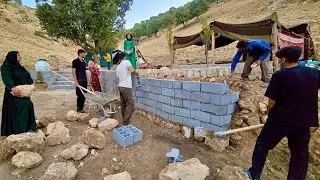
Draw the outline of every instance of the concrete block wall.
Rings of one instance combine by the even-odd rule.
[[[136,88],[133,92],[136,108],[142,109],[169,121],[191,127],[204,127],[213,131],[224,131],[228,129],[232,119],[232,115],[235,111],[235,103],[239,101],[239,93],[230,91],[228,85],[219,83],[196,82],[161,79],[140,78],[141,86]]]

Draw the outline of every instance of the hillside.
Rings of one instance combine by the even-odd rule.
[[[48,59],[47,60],[52,66],[57,67],[63,67],[70,66],[71,61],[76,56],[76,52],[78,47],[68,42],[52,39],[46,36],[41,30],[38,19],[35,15],[35,10],[30,8],[24,7],[14,3],[7,3],[9,4],[0,3],[0,63],[2,63],[8,51],[15,50],[21,52],[23,60],[23,65],[29,68],[34,68],[34,63],[40,58]]]
[[[312,37],[316,45],[318,56],[320,56],[320,0],[244,0],[240,1],[234,0],[226,0],[218,4],[213,5],[203,16],[207,17],[209,22],[215,20],[230,23],[248,23],[253,21],[257,21],[269,15],[273,12],[277,12],[281,23],[288,27],[307,22],[311,24],[311,29]],[[163,64],[161,65],[169,64],[169,55],[167,45],[166,34],[163,32],[158,34],[158,36],[144,41],[145,42],[140,43],[139,48],[147,60],[148,60],[155,64]],[[204,47],[191,46],[186,48],[177,50],[175,60],[176,64],[186,64],[187,60],[191,62],[204,62],[205,57],[204,52]],[[209,62],[218,61],[231,60],[235,51],[235,44],[231,44],[231,45],[209,52]],[[193,19],[184,27],[181,25],[174,29],[174,35],[180,36],[191,35],[200,31],[201,31],[201,26],[197,20]]]

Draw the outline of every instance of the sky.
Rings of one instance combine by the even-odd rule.
[[[144,20],[146,20],[153,16],[155,16],[159,14],[159,13],[163,13],[167,11],[172,7],[178,7],[183,5],[193,0],[134,0],[134,2],[132,6],[131,5],[131,10],[126,13],[126,24],[124,28],[129,29],[133,27],[135,23],[138,23]],[[34,0],[22,0],[23,5],[35,8],[36,5]]]

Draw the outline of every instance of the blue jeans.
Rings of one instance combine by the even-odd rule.
[[[107,69],[110,70],[111,66],[111,62],[107,62]]]

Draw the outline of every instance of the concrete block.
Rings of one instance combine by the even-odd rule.
[[[182,89],[182,82],[180,81],[173,81],[173,88],[176,89]]]
[[[196,120],[188,118],[189,119],[184,119],[183,124],[189,127],[193,127],[193,128],[197,127],[201,127],[201,122],[198,120]]]
[[[112,134],[113,138],[117,143],[118,144],[122,146],[122,147],[126,147],[130,146],[134,144],[134,136],[129,130],[128,131],[126,127],[119,127],[121,128],[113,129],[113,133]]]
[[[170,114],[174,114],[174,107],[169,105],[163,104],[162,103],[162,107],[161,110]]]
[[[167,96],[160,95],[157,97],[159,97],[158,101],[162,103],[170,105],[171,103],[171,98]]]
[[[141,142],[143,139],[143,132],[134,126],[132,125],[128,125],[124,127],[128,128],[126,129],[129,130],[133,135],[133,142],[134,144],[138,142]]]
[[[150,99],[147,100],[147,105],[155,108],[158,108],[158,102]]]
[[[140,85],[145,85],[146,83],[146,79],[145,78],[141,78],[140,76]]]
[[[135,107],[140,109],[147,110],[147,105],[142,104],[138,103],[135,103]]]
[[[183,90],[180,90],[176,89],[175,92],[175,98],[186,99],[190,99],[191,95],[191,92]]]
[[[192,70],[188,70],[187,73],[187,77],[189,78],[193,78],[194,76],[194,71]]]
[[[201,108],[201,103],[197,101],[183,100],[183,106],[184,108],[188,108],[194,110],[200,110]]]
[[[158,116],[166,120],[170,119],[169,118],[169,113],[167,113],[163,111],[158,109],[157,112],[157,116]]]
[[[155,87],[161,87],[161,80],[159,79],[155,79]]]
[[[155,86],[155,79],[146,79],[145,85],[146,84],[148,86]]]
[[[139,91],[148,92],[151,92],[151,86],[141,85],[143,86],[137,87],[138,92]]]
[[[161,88],[157,87],[151,87],[151,93],[157,94],[161,94]]]
[[[196,101],[198,101],[206,103],[210,103],[210,95],[209,93],[201,92],[192,92],[191,95],[190,99]]]
[[[193,128],[185,127],[185,125],[182,129],[182,133],[184,137],[189,139],[189,138],[193,137],[194,133],[194,129]]]
[[[237,103],[240,99],[240,93],[238,92],[234,92],[230,93],[232,94],[232,101],[233,103]]]
[[[159,101],[159,95],[151,93],[149,93],[149,97],[148,98],[155,101]]]
[[[176,107],[174,108],[175,110],[175,115],[183,117],[190,118],[191,112],[191,110],[189,109]]]
[[[171,80],[161,80],[161,87],[166,88],[173,88],[173,82],[175,81]]]
[[[199,92],[201,87],[201,83],[197,82],[189,82],[186,81],[182,82],[182,89],[189,91],[192,91]]]
[[[215,94],[224,94],[228,92],[229,90],[228,86],[227,84],[217,83],[208,83],[202,82],[201,85],[201,91],[203,92],[207,92]]]
[[[206,78],[207,76],[207,69],[201,69],[200,74],[202,75],[200,76]]]
[[[191,118],[197,120],[204,122],[206,122],[210,123],[211,117],[212,116],[208,113],[200,111],[195,110],[191,110]]]
[[[145,105],[147,104],[147,99],[139,97],[138,98],[138,103]]]
[[[226,105],[235,103],[239,101],[240,97],[240,93],[236,92],[230,92],[232,93],[228,93],[223,95],[215,94],[211,94],[211,103],[217,105]]]
[[[183,122],[184,120],[189,119],[184,117],[173,115],[174,114],[169,114],[169,121],[171,121],[179,124],[183,124]]]
[[[209,123],[203,122],[201,122],[201,127],[203,127],[212,131],[216,132],[220,132],[228,130],[228,127],[222,127],[214,125]]]
[[[135,97],[137,95],[135,94],[136,92],[133,88],[132,90],[132,96]]]
[[[236,105],[235,104],[231,104],[227,106],[227,114],[229,114],[229,115],[234,113],[236,109]]]
[[[136,91],[135,95],[137,96],[135,97],[144,97],[144,92],[142,91]]]
[[[201,104],[201,111],[212,113],[214,113],[216,115],[224,115],[228,114],[228,106],[226,105],[222,106],[218,106],[209,104]]]
[[[171,101],[171,106],[179,107],[183,107],[183,100],[179,99],[176,99],[172,98]]]
[[[193,75],[194,78],[200,78],[201,77],[201,73],[199,69],[198,70],[194,70]]]
[[[161,89],[162,95],[166,96],[173,97],[174,97],[174,89],[163,88]]]
[[[221,116],[211,115],[211,118],[210,123],[214,125],[221,126],[219,127],[229,126],[232,120],[232,115],[225,115]]]
[[[149,106],[147,106],[147,111],[155,115],[157,115],[157,108]]]

